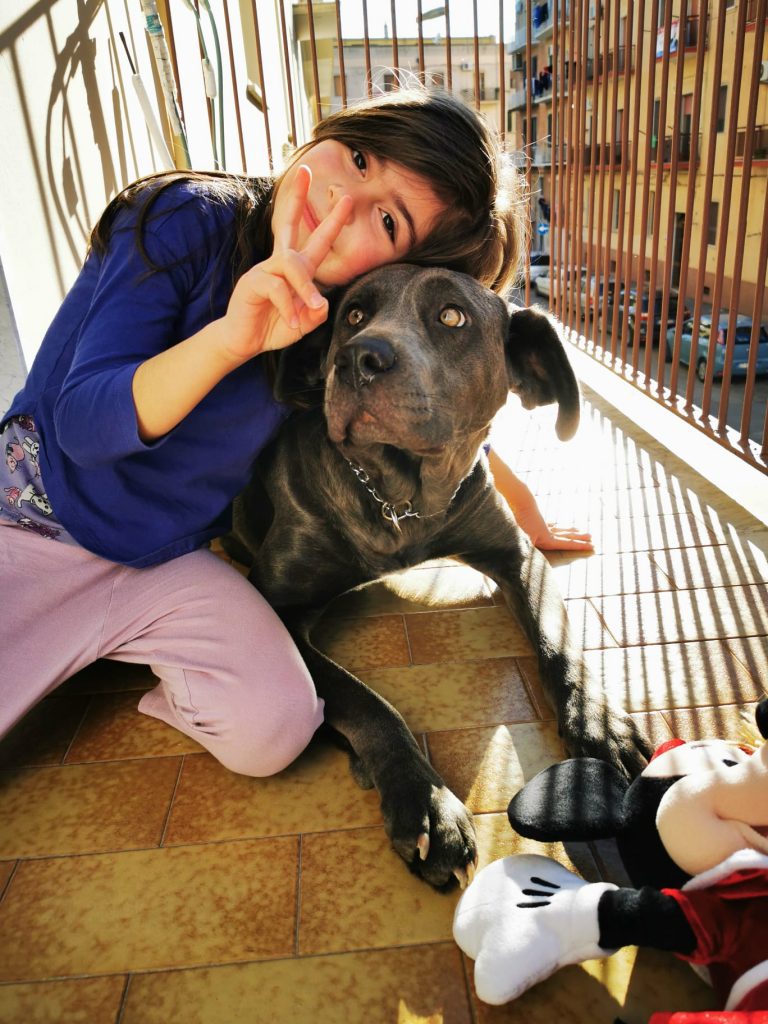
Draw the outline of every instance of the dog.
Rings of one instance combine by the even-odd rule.
[[[292,634],[325,704],[325,720],[347,745],[353,775],[362,786],[378,788],[385,826],[393,846],[414,872],[439,889],[471,880],[478,855],[471,815],[429,763],[401,716],[387,701],[312,645],[310,632],[331,599],[378,578],[435,558],[454,557],[495,580],[537,653],[541,678],[569,755],[594,756],[612,763],[630,777],[640,772],[651,749],[629,716],[609,705],[598,683],[590,676],[569,629],[565,607],[545,557],[533,547],[491,480],[483,448],[491,422],[512,389],[527,408],[558,402],[556,433],[565,441],[578,429],[580,396],[576,379],[553,321],[541,311],[515,308],[465,274],[441,269],[392,263],[363,276],[333,298],[334,319],[282,353],[275,389],[283,399],[307,399],[308,407],[290,417],[259,457],[251,483],[235,502],[232,533],[224,545],[232,556],[250,566],[249,578],[278,612]]]

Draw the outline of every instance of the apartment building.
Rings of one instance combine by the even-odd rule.
[[[515,41],[510,49],[509,86],[511,93],[508,128],[510,141],[526,155],[531,183],[532,248],[556,252],[551,240],[558,214],[564,224],[566,206],[581,243],[581,262],[614,273],[620,264],[630,264],[633,279],[649,280],[651,250],[658,252],[656,287],[667,282],[691,296],[703,262],[704,299],[712,296],[716,279],[721,279],[721,305],[729,307],[737,275],[739,311],[749,312],[755,297],[761,236],[765,222],[768,158],[768,53],[757,0],[689,0],[684,11],[678,3],[605,0],[602,4],[544,1],[531,6],[516,0]],[[741,239],[740,218],[747,223]]]

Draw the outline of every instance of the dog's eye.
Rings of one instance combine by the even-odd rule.
[[[347,311],[346,318],[347,323],[351,326],[356,326],[360,324],[366,316],[360,307],[353,306]]]
[[[440,321],[445,327],[456,328],[463,326],[466,322],[466,318],[463,312],[460,308],[453,306],[446,306],[440,313],[439,317]]]

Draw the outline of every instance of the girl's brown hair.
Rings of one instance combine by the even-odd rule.
[[[315,125],[313,139],[294,154],[292,164],[314,145],[329,138],[387,161],[397,163],[426,179],[445,208],[428,234],[407,256],[409,262],[443,266],[466,272],[497,292],[503,292],[514,283],[527,232],[526,209],[523,197],[523,180],[501,149],[499,138],[483,118],[445,91],[411,87],[388,93],[333,113]],[[233,284],[252,264],[258,253],[271,253],[271,199],[281,180],[248,178],[219,172],[170,171],[146,177],[128,186],[111,201],[91,234],[90,245],[96,253],[106,250],[114,217],[122,207],[142,202],[137,228],[137,244],[144,255],[143,230],[158,195],[177,181],[198,184],[208,197],[234,206],[236,211],[233,247],[227,257],[231,262]]]

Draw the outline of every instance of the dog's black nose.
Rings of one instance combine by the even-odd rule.
[[[340,348],[335,355],[334,364],[338,374],[345,383],[351,383],[355,389],[370,384],[374,377],[391,370],[396,361],[395,350],[389,342],[379,338],[364,338]]]

